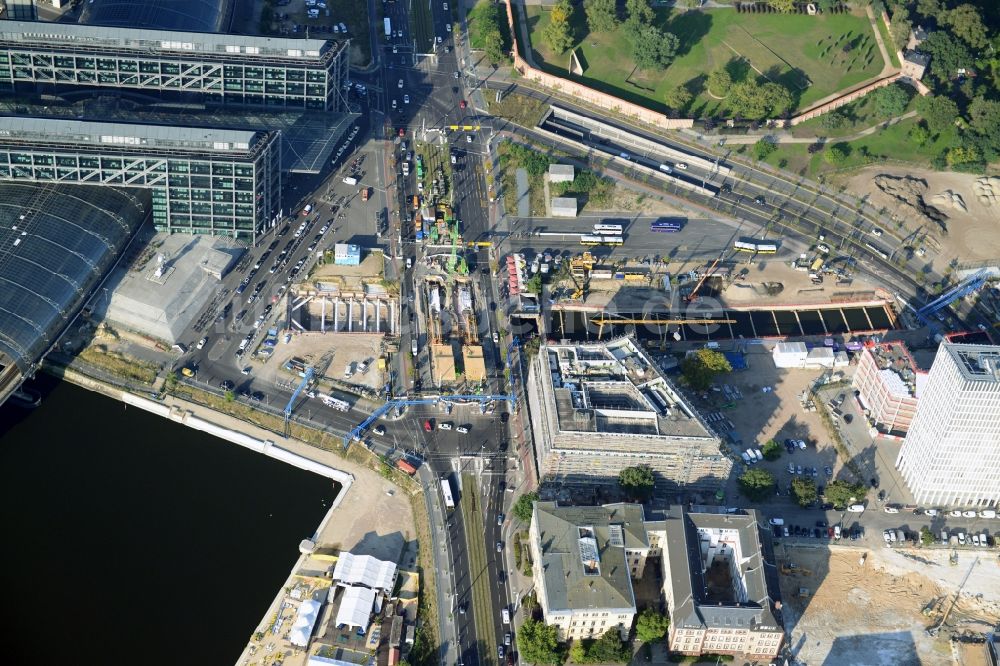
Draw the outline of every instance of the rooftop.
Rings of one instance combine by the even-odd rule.
[[[548,344],[539,352],[547,359],[549,370],[548,380],[552,383],[560,431],[655,437],[715,438],[694,410],[684,400],[678,391],[633,339],[626,337],[606,343],[578,344]]]
[[[394,586],[396,575],[396,567],[395,563],[378,559],[369,555],[356,555],[348,552],[341,554],[336,564],[332,577],[334,581],[350,586],[355,585],[361,585],[373,589],[391,592]]]
[[[1000,383],[1000,347],[988,345],[973,345],[942,343],[938,353],[946,353],[951,355],[964,378],[973,381]]]
[[[927,54],[912,50],[907,50],[904,54],[904,59],[907,61],[920,66],[927,66],[930,60],[930,56]]]
[[[218,128],[246,132],[280,131],[283,143],[282,158],[282,169],[287,172],[319,173],[333,151],[357,118],[357,114],[286,110],[267,111],[236,108],[228,108],[218,111],[184,108],[171,111],[145,111],[128,107],[116,100],[104,97],[91,99],[72,105],[33,105],[20,102],[0,101],[0,114],[22,117],[29,116],[38,119],[57,119],[76,122],[81,118],[100,118],[104,121],[122,124],[161,127],[169,134],[176,134],[178,128]]]
[[[901,342],[880,343],[867,349],[879,368],[883,380],[893,396],[901,398],[906,397],[919,397],[926,379],[926,367],[920,367],[905,345]]]
[[[668,559],[674,603],[672,621],[675,627],[715,627],[739,629],[779,629],[780,621],[777,576],[773,559],[766,561],[756,511],[707,507],[686,511],[679,507],[672,507],[666,519],[667,530],[672,536],[667,540],[665,555]]]
[[[50,118],[0,116],[0,133],[4,144],[21,141],[92,146],[102,149],[113,147],[128,150],[138,147],[151,149],[211,151],[221,153],[250,152],[257,142],[267,137],[263,131],[247,130],[170,126],[130,123],[86,121]]]
[[[635,603],[625,549],[648,548],[641,505],[620,503],[601,506],[560,506],[555,502],[535,502],[534,512],[539,538],[540,563],[549,607],[552,611],[593,608],[634,609]]]
[[[242,58],[278,58],[298,60],[315,60],[332,47],[334,42],[318,39],[302,39],[155,29],[157,26],[141,27],[109,26],[27,21],[3,21],[0,25],[0,43],[31,45],[40,44],[46,47],[62,46],[81,50],[85,48],[109,48],[127,50],[140,50],[147,54],[151,53],[185,55],[189,57],[193,54],[238,55]],[[155,0],[144,0],[143,5],[150,6],[155,4]]]

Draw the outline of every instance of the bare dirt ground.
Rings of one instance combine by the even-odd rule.
[[[935,271],[943,271],[952,260],[973,261],[1000,257],[1000,202],[984,205],[991,198],[984,195],[982,176],[907,168],[871,167],[863,170],[846,182],[850,190],[859,195],[868,195],[872,204],[878,207],[884,206],[902,220],[907,233],[916,232],[921,226],[929,235],[926,259],[932,264]],[[926,181],[927,185],[923,197],[926,203],[934,207],[948,218],[946,225],[949,231],[943,235],[936,225],[923,222],[906,206],[886,195],[875,184],[875,177],[882,174],[898,177],[908,176]],[[966,210],[962,210],[949,203],[947,193],[960,196]]]
[[[781,577],[786,627],[790,632],[790,643],[800,662],[806,664],[845,664],[886,665],[951,663],[948,631],[942,630],[935,639],[923,631],[938,622],[940,614],[923,615],[921,610],[938,599],[937,608],[943,608],[971,563],[971,554],[963,554],[957,566],[948,565],[946,552],[939,554],[945,562],[929,565],[891,550],[868,551],[859,549],[793,548],[778,549],[779,562],[792,562],[811,573]],[[963,596],[949,618],[948,626],[961,632],[966,629],[981,632],[998,617],[996,604],[983,603],[969,596]],[[978,566],[966,588],[972,590],[1000,590],[1000,568],[995,559]],[[808,596],[798,597],[799,588],[808,589]],[[866,557],[864,565],[858,563],[863,553]]]
[[[855,277],[851,284],[837,286],[834,276],[828,276],[822,285],[813,285],[807,272],[795,270],[787,262],[777,261],[760,261],[754,265],[748,267],[750,271],[746,279],[734,281],[720,296],[719,300],[726,304],[739,305],[779,305],[827,303],[861,297],[875,297],[875,285]],[[779,294],[770,293],[765,288],[764,283],[779,283],[783,286]]]
[[[381,334],[352,333],[348,334],[309,332],[295,332],[289,344],[279,342],[272,357],[265,363],[254,362],[255,377],[265,382],[296,382],[300,379],[282,367],[292,356],[302,358],[308,363],[317,362],[325,354],[332,352],[333,356],[325,377],[336,382],[346,382],[375,389],[385,384],[384,374],[377,369],[375,361],[382,353],[382,345],[385,339]],[[369,363],[369,369],[364,375],[356,372],[358,365],[366,359]],[[350,378],[344,378],[345,368],[350,363],[355,371]]]

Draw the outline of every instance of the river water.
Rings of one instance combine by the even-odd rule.
[[[311,536],[336,494],[332,482],[320,477],[69,384],[42,377],[37,381],[45,397],[42,406],[32,411],[0,407],[0,525],[3,531],[0,565],[2,662],[21,666],[59,664],[232,665],[296,561],[300,539]]]

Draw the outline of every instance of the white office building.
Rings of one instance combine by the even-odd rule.
[[[1000,505],[1000,347],[943,343],[939,348],[927,378],[925,391],[921,396],[914,419],[907,433],[896,464],[917,502],[924,506],[993,507]]]

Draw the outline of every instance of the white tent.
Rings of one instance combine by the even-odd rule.
[[[349,587],[344,589],[335,621],[337,627],[354,627],[367,629],[374,604],[376,591],[362,587]]]
[[[300,605],[289,635],[289,642],[293,645],[300,647],[307,647],[318,617],[321,606],[319,602],[311,600],[306,600]]]
[[[333,580],[344,586],[362,585],[366,587],[391,593],[395,583],[396,573],[396,565],[392,562],[380,560],[368,555],[356,555],[349,553],[342,553],[337,562],[333,574]]]
[[[772,354],[776,368],[799,368],[804,367],[808,353],[805,343],[800,342],[778,342],[773,349]]]

